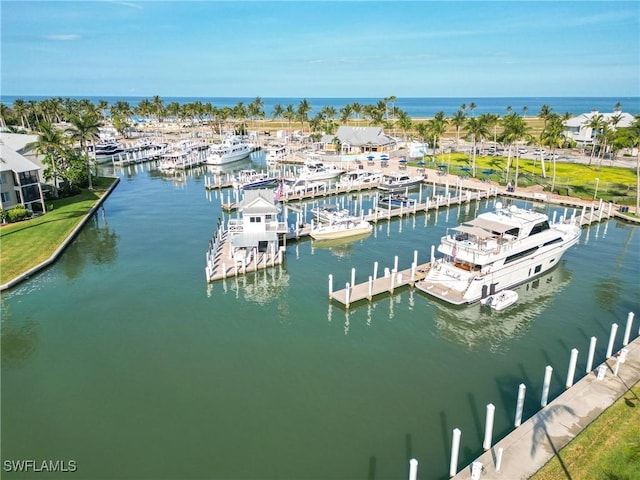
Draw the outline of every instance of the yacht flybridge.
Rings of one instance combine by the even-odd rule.
[[[495,211],[481,214],[474,219],[448,230],[437,249],[443,256],[432,260],[430,269],[424,279],[416,283],[416,288],[432,296],[456,305],[476,302],[486,297],[529,280],[553,268],[567,249],[578,242],[581,232],[579,227],[571,223],[550,223],[547,215],[535,211],[522,209],[513,205],[507,208],[497,201]]]

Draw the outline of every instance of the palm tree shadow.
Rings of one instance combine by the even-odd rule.
[[[548,407],[544,410],[539,412],[535,417],[534,422],[532,447],[530,452],[532,457],[535,455],[538,445],[542,445],[545,439],[551,447],[555,456],[558,460],[568,480],[571,480],[572,478],[564,463],[563,459],[558,454],[558,450],[554,444],[552,439],[547,429],[547,425],[553,421],[554,417],[564,412],[567,412],[572,415],[576,415],[573,409],[565,405],[559,405],[557,406]]]

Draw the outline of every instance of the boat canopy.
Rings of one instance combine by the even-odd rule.
[[[470,235],[475,237],[479,239],[485,239],[494,238],[496,235],[491,232],[481,228],[469,225],[461,225],[452,229],[452,230]]]
[[[469,222],[466,222],[462,225],[469,226],[478,227],[488,231],[493,232],[500,235],[519,227],[495,221],[480,217],[478,217]]]

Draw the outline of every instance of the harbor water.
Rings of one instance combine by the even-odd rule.
[[[56,264],[2,295],[2,461],[21,459],[75,461],[78,479],[407,479],[411,457],[419,460],[419,478],[448,479],[452,429],[461,429],[460,467],[467,464],[482,452],[485,406],[496,405],[494,440],[512,431],[518,384],[527,384],[524,419],[538,410],[545,365],[554,366],[550,399],[563,392],[571,348],[579,349],[577,377],[584,375],[590,336],[597,336],[596,361],[603,361],[612,322],[623,326],[629,311],[639,312],[640,234],[637,227],[614,220],[584,228],[580,243],[566,253],[555,270],[517,289],[521,301],[501,313],[476,306],[456,308],[435,301],[408,287],[351,306],[348,311],[328,300],[328,274],[341,289],[356,267],[356,281],[365,282],[377,260],[381,270],[393,267],[396,254],[400,269],[408,268],[417,249],[419,263],[428,261],[431,245],[437,244],[447,228],[493,207],[496,198],[377,224],[371,236],[349,243],[316,246],[310,239],[287,244],[284,266],[210,284],[205,283],[205,252],[218,218],[222,218],[220,193],[204,191],[205,168],[169,175],[160,174],[149,164],[115,169],[122,181]],[[363,193],[336,200],[351,205],[368,205],[373,194]],[[60,474],[5,472],[3,478],[59,478]],[[529,203],[529,207],[561,215],[563,208]],[[254,167],[261,167],[264,157],[254,153]]]

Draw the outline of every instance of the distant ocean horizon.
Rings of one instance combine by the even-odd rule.
[[[439,112],[444,112],[447,117],[451,116],[464,105],[468,108],[471,103],[476,104],[472,114],[477,115],[488,113],[504,116],[507,112],[507,107],[511,107],[511,111],[526,116],[537,116],[542,106],[547,105],[556,113],[578,115],[596,110],[603,113],[610,113],[614,111],[614,106],[619,103],[623,112],[635,115],[640,114],[640,97],[630,97],[625,97],[397,97],[394,103],[396,107],[404,111],[412,118],[430,118]],[[346,105],[356,102],[362,105],[376,104],[384,98],[367,97],[260,97],[263,102],[263,110],[267,118],[272,118],[274,106],[278,104],[285,108],[290,105],[296,108],[302,100],[306,98],[312,109],[310,117],[326,106],[333,106],[337,112]],[[199,101],[205,103],[210,102],[215,108],[232,107],[241,102],[246,106],[254,101],[256,97],[190,97],[160,96],[165,105],[176,101],[181,104]],[[103,99],[111,105],[118,101],[125,101],[135,108],[143,98],[150,100],[153,96],[61,96],[62,98],[87,99],[95,103]],[[1,95],[0,100],[10,107],[16,99],[40,101],[58,96]]]

